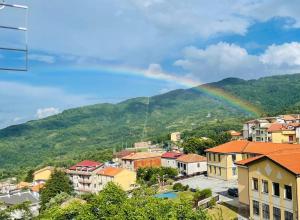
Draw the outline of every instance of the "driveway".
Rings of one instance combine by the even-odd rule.
[[[213,194],[219,194],[220,196],[220,200],[224,202],[228,202],[233,205],[238,206],[238,199],[234,197],[229,196],[227,193],[228,188],[235,187],[237,187],[237,180],[234,180],[226,181],[214,178],[203,176],[205,175],[199,175],[201,176],[196,176],[189,178],[177,181],[178,182],[183,184],[184,185],[189,185],[190,188],[197,188],[202,189],[209,188],[212,190]]]

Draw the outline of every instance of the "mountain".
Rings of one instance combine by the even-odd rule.
[[[126,145],[130,146],[134,141],[162,139],[170,132],[180,130],[204,129],[208,126],[224,125],[224,129],[240,129],[242,121],[246,118],[258,117],[231,103],[233,102],[221,96],[220,91],[251,103],[262,110],[263,114],[272,114],[280,112],[288,112],[290,108],[294,113],[299,112],[300,102],[300,74],[266,77],[255,80],[246,80],[231,78],[189,89],[181,89],[148,98],[142,97],[132,99],[116,104],[110,104],[106,103],[66,110],[60,114],[40,120],[32,121],[0,130],[0,173],[3,177],[12,173],[19,173],[31,167],[35,167],[42,164],[52,164],[67,165],[84,157],[88,158],[105,159],[111,156],[111,149]],[[206,92],[205,87],[217,88],[219,92],[217,96],[210,92]]]

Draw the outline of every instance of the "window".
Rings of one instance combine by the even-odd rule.
[[[219,167],[219,174],[221,177],[221,167]]]
[[[262,204],[262,207],[263,219],[270,219],[269,205],[265,204]]]
[[[214,172],[216,175],[216,167],[214,167]]]
[[[214,160],[215,161],[216,161],[216,157],[215,156],[217,155],[213,154]]]
[[[276,220],[281,220],[281,210],[279,208],[275,207],[273,207],[273,219]]]
[[[293,213],[289,212],[290,211],[285,211],[285,218],[283,219],[288,220],[293,220]]]
[[[293,200],[292,199],[292,187],[288,185],[285,185],[284,187],[285,195],[285,199]]]
[[[178,168],[180,168],[180,163],[177,164]]]
[[[264,180],[262,180],[262,192],[264,193],[268,193],[268,181]]]
[[[183,164],[183,169],[186,170],[186,164]]]
[[[254,188],[252,189],[258,191],[258,179],[257,178],[253,178],[252,182],[253,184],[252,188]]]
[[[259,217],[259,202],[254,200],[253,201],[253,213],[254,215],[258,215]]]
[[[293,136],[289,136],[289,142],[293,142]]]
[[[211,153],[208,153],[209,161],[211,161]]]
[[[274,196],[278,196],[279,197],[280,196],[280,192],[279,183],[277,183],[273,182],[273,194]]]
[[[234,153],[232,156],[232,160],[235,161],[236,161],[236,155]]]
[[[221,156],[222,155],[218,154],[218,161],[221,162]]]

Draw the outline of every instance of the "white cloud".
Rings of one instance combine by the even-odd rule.
[[[52,107],[48,107],[50,108],[43,108],[37,109],[36,116],[39,119],[45,118],[50,116],[55,115],[60,113],[60,110],[58,108]]]
[[[131,64],[143,66],[153,63],[159,63],[172,53],[178,51],[183,46],[193,41],[209,38],[221,34],[233,33],[242,35],[246,33],[249,27],[257,21],[265,21],[274,17],[288,17],[294,20],[289,27],[300,27],[300,4],[298,0],[247,0],[243,1],[223,0],[221,5],[219,0],[193,0],[177,1],[155,0],[120,0],[101,1],[101,5],[97,0],[91,0],[84,2],[77,0],[72,0],[72,4],[59,0],[52,0],[50,5],[45,5],[42,1],[34,0],[30,1],[24,0],[19,0],[18,3],[28,4],[30,8],[29,19],[29,25],[30,34],[29,41],[30,49],[44,51],[50,53],[67,54],[85,57],[95,57],[101,60],[119,61],[123,64]],[[7,17],[8,21],[17,20]],[[1,22],[6,20],[0,17]]]
[[[291,42],[293,43],[287,43],[280,45],[271,45],[260,58],[260,59],[263,63],[268,64],[280,66],[283,65],[296,66],[300,66],[300,43],[296,42]]]
[[[257,78],[262,76],[273,75],[271,74],[295,73],[300,71],[300,58],[299,60],[300,50],[299,43],[294,42],[281,45],[271,45],[262,55],[254,55],[248,54],[247,50],[237,45],[220,42],[220,43],[206,47],[205,49],[200,49],[192,46],[184,49],[183,54],[183,58],[176,61],[174,65],[182,68],[196,78],[208,82],[217,80],[228,77],[237,77],[247,79]]]
[[[36,118],[36,111],[43,106],[54,106],[62,110],[70,108],[75,107],[91,104],[99,103],[99,100],[92,96],[86,95],[78,95],[70,94],[58,88],[53,87],[37,86],[27,84],[23,83],[19,83],[6,81],[0,81],[0,128],[2,128],[12,124],[21,123],[26,121],[31,120]]]
[[[29,54],[28,58],[31,60],[37,61],[45,63],[51,64],[55,63],[56,60],[54,56],[47,55],[35,54]]]

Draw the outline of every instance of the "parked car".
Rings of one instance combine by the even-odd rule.
[[[234,197],[238,197],[238,189],[236,188],[229,188],[227,192],[228,194],[229,195]]]

